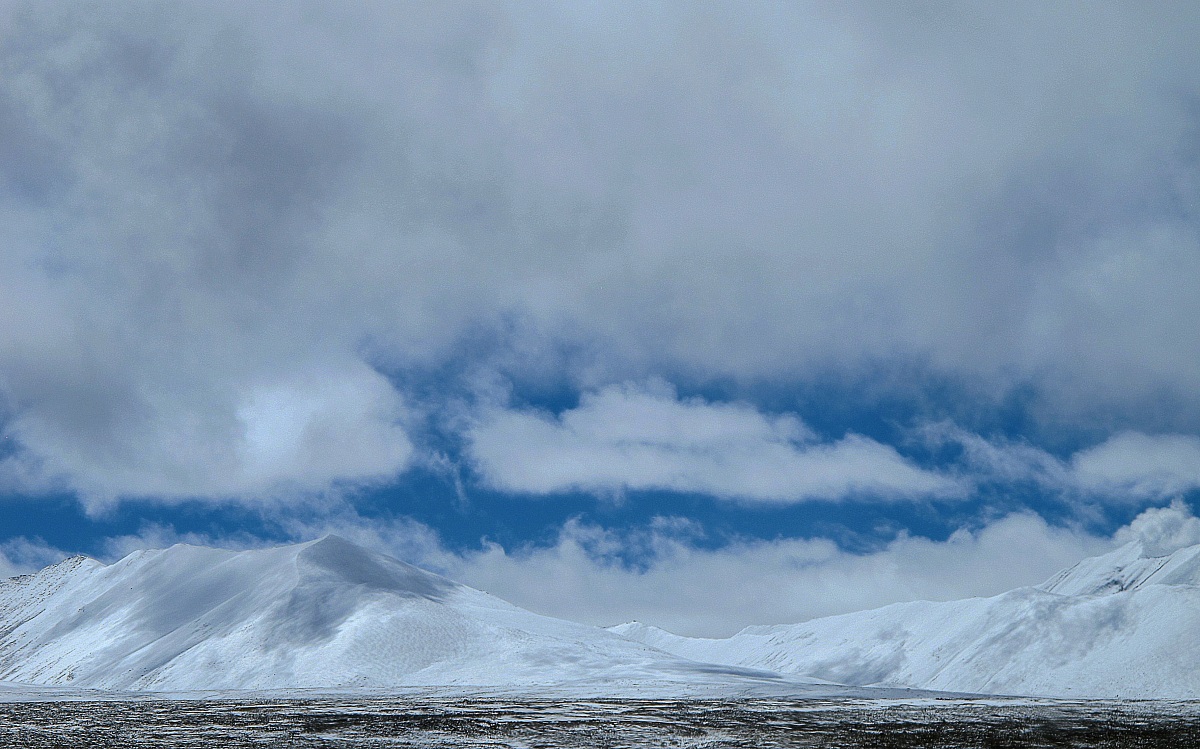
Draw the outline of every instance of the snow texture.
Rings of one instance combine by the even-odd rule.
[[[790,625],[753,626],[725,639],[686,638],[634,621],[609,631],[688,658],[820,678],[848,685],[881,685],[972,693],[1062,697],[1200,699],[1200,586],[1200,546],[1190,546],[1156,557],[1157,547],[1135,540],[1106,555],[1082,561],[1039,586],[1014,590],[995,597],[943,602],[912,602]]]
[[[79,689],[185,692],[227,690],[362,689],[505,687],[522,689],[577,686],[579,690],[615,695],[655,689],[676,694],[694,689],[733,693],[760,688],[802,693],[809,685],[742,668],[694,663],[597,628],[533,614],[494,597],[385,556],[368,552],[335,535],[302,545],[239,552],[180,545],[165,550],[139,551],[109,566],[78,556],[33,574],[0,582],[0,682]]]
[[[889,696],[879,688],[1045,697],[1200,699],[1200,600],[1200,546],[1173,547],[1141,539],[1067,569],[1042,584],[996,596],[947,602],[913,602],[791,625],[755,626],[726,639],[686,638],[637,622],[605,630],[530,613],[482,592],[330,536],[306,544],[240,552],[179,545],[165,550],[139,551],[109,566],[78,556],[30,575],[0,581],[0,690],[4,699],[20,699],[30,688],[89,694],[99,690],[212,694],[232,690],[424,691],[616,696]]]

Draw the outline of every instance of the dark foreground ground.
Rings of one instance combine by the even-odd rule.
[[[489,699],[436,700],[393,698],[259,701],[103,701],[0,703],[0,747],[48,748],[166,747],[216,749],[251,747],[642,747],[1153,747],[1200,747],[1200,707],[1193,703],[926,700],[901,703],[859,700],[610,700],[520,701]]]

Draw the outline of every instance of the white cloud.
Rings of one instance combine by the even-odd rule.
[[[643,387],[626,384],[584,394],[579,405],[556,416],[544,412],[491,407],[468,429],[469,455],[487,483],[502,490],[538,494],[574,490],[601,493],[653,489],[702,493],[729,499],[779,503],[862,495],[889,498],[958,495],[963,489],[958,481],[917,467],[890,447],[853,433],[833,442],[821,442],[793,415],[767,415],[746,404],[709,402],[699,399],[679,400],[670,388],[660,384]]]
[[[1078,451],[1066,460],[1061,460],[1041,449],[1021,441],[989,440],[948,423],[926,425],[919,433],[932,444],[955,443],[964,450],[963,476],[974,481],[1031,481],[1050,490],[1125,502],[1159,501],[1200,487],[1200,437],[1180,434],[1149,435],[1136,432],[1122,432],[1095,446]]]
[[[1147,509],[1139,515],[1127,526],[1118,530],[1114,537],[1117,543],[1122,544],[1138,540],[1144,545],[1145,553],[1150,556],[1165,556],[1179,549],[1200,544],[1200,518],[1195,517],[1187,506],[1181,500],[1174,500],[1169,507]]]
[[[1072,482],[1069,469],[1062,462],[1046,451],[1025,442],[1000,439],[990,440],[961,428],[949,422],[941,422],[926,425],[916,430],[917,435],[931,445],[940,446],[950,443],[959,446],[963,452],[961,460],[964,474],[977,480],[1024,481],[1034,481],[1050,487],[1061,488]]]
[[[635,619],[693,636],[724,636],[751,624],[794,622],[915,599],[940,600],[996,594],[1019,586],[1038,584],[1084,557],[1102,553],[1144,531],[1152,510],[1112,538],[1095,536],[1077,529],[1053,527],[1034,514],[1020,513],[998,518],[977,529],[956,531],[945,541],[902,535],[873,553],[849,553],[825,538],[738,539],[712,548],[695,522],[681,518],[658,518],[644,527],[615,531],[579,521],[565,523],[552,545],[507,548],[487,542],[479,550],[449,551],[430,528],[403,518],[393,523],[347,514],[324,521],[291,524],[288,531],[299,540],[333,532],[541,613],[602,626]]]
[[[16,537],[0,543],[0,578],[4,578],[33,572],[67,558],[69,554],[47,544],[40,539],[31,539],[24,537]]]
[[[680,633],[701,636],[725,636],[747,625],[794,622],[911,600],[941,600],[997,594],[1019,586],[1038,584],[1085,557],[1104,553],[1121,544],[1140,539],[1151,553],[1166,553],[1200,541],[1200,522],[1182,502],[1166,508],[1148,509],[1109,538],[1078,529],[1051,526],[1032,512],[996,518],[976,529],[960,529],[943,542],[904,534],[875,551],[852,554],[823,538],[739,539],[714,547],[706,543],[700,525],[684,518],[658,518],[644,527],[617,531],[578,521],[565,523],[552,545],[507,548],[486,541],[478,550],[450,551],[432,528],[407,518],[388,520],[362,517],[349,508],[319,519],[279,518],[281,533],[299,542],[334,532],[354,542],[430,569],[539,613],[602,626],[635,619]],[[264,540],[248,535],[214,536],[176,532],[171,526],[148,524],[136,534],[111,538],[104,547],[107,561],[139,548],[161,548],[181,542],[240,549],[263,546]],[[40,543],[17,538],[0,546],[0,572],[25,572],[67,556]]]
[[[414,450],[398,421],[404,417],[403,403],[389,382],[376,372],[360,364],[348,372],[315,372],[301,380],[254,388],[238,409],[237,413],[245,437],[240,448],[244,473],[254,482],[265,485],[285,481],[318,488],[335,479],[366,479],[391,477],[405,467]]]
[[[1071,467],[1077,482],[1085,489],[1113,495],[1127,494],[1132,497],[1164,497],[1200,488],[1200,437],[1179,434],[1149,435],[1133,432],[1124,432],[1112,437],[1102,444],[1079,452],[1071,458]]]
[[[960,530],[943,543],[904,535],[877,552],[852,555],[825,539],[791,539],[744,541],[708,550],[666,529],[648,529],[639,540],[580,524],[567,524],[554,547],[506,550],[497,545],[455,559],[447,571],[452,577],[538,612],[600,625],[637,619],[682,634],[722,637],[750,624],[788,623],[915,599],[941,600],[995,594],[1024,585],[1037,584],[1082,558],[1108,549],[1109,541],[1050,526],[1034,515],[1019,514],[1000,519],[975,532]],[[602,548],[633,545],[649,554],[644,566],[626,567]]]

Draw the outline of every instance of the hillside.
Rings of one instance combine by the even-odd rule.
[[[1104,556],[1085,560],[1039,586],[1014,590],[995,597],[943,602],[912,602],[790,625],[754,626],[725,639],[686,638],[638,623],[623,624],[609,631],[688,658],[814,677],[851,685],[875,685],[977,693],[1069,697],[1200,699],[1200,591],[1200,545],[1152,557],[1137,541]]]
[[[678,686],[723,684],[733,689],[780,681],[773,675],[693,663],[593,627],[536,615],[478,591],[331,536],[307,544],[238,552],[181,545],[164,550],[136,552],[109,566],[78,556],[34,574],[0,582],[0,681],[97,689],[172,691],[246,689],[441,687],[600,684],[609,692],[664,681]]]

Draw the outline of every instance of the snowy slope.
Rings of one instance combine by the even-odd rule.
[[[689,658],[817,677],[845,684],[884,685],[978,693],[1075,697],[1200,698],[1200,547],[1189,547],[1164,556],[1152,557],[1136,541],[1104,556],[1086,560],[1037,587],[1018,589],[992,598],[942,602],[913,602],[792,625],[750,627],[727,639],[685,638],[635,622],[610,631]]]
[[[193,690],[564,684],[582,681],[603,684],[607,691],[650,682],[748,684],[774,680],[773,676],[688,662],[600,629],[532,614],[491,596],[331,536],[312,543],[279,548],[237,552],[180,545],[165,550],[137,552],[109,566],[79,556],[32,575],[0,581],[0,681],[85,688],[179,691]]]
[[[1167,555],[1155,555],[1148,553],[1142,542],[1131,542],[1106,555],[1087,559],[1059,573],[1038,587],[1046,591],[1066,595],[1080,595],[1103,594],[1137,589],[1156,584],[1175,585],[1200,585],[1200,545],[1184,548]]]

